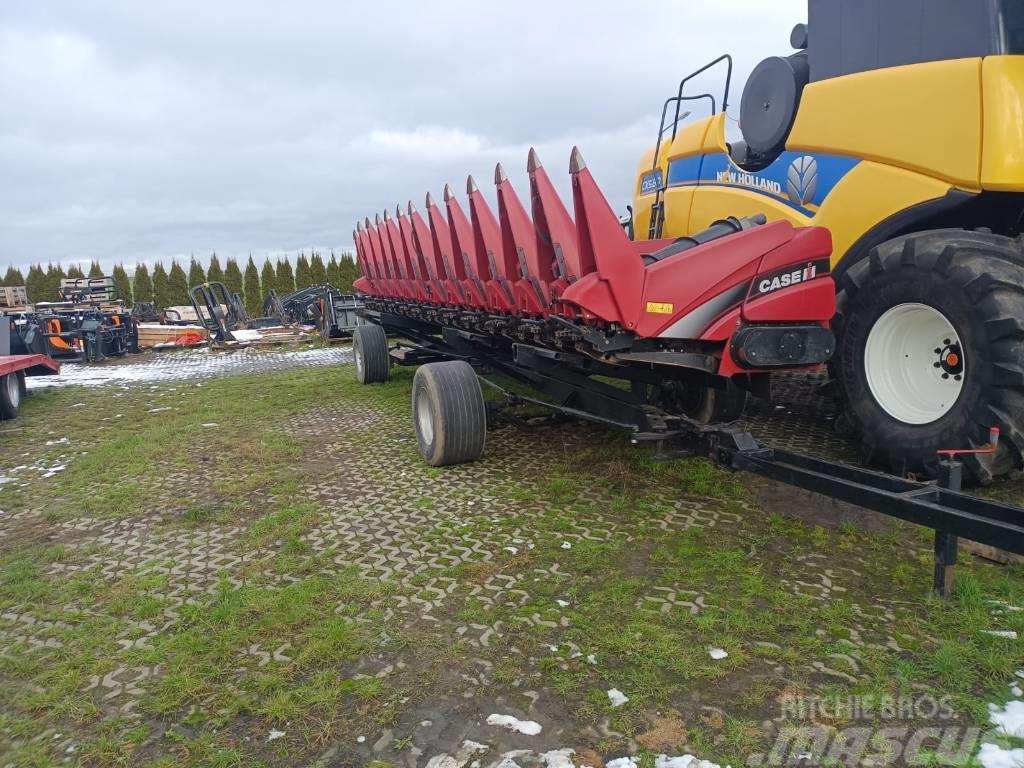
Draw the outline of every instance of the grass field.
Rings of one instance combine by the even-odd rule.
[[[482,764],[511,749],[576,749],[575,761],[594,765],[625,754],[652,766],[657,753],[688,753],[736,767],[769,750],[789,720],[783,704],[802,696],[829,699],[929,696],[949,702],[956,725],[988,728],[988,702],[1004,703],[1024,652],[1024,614],[1024,569],[963,557],[951,600],[930,598],[931,541],[924,531],[894,523],[868,530],[852,522],[834,526],[761,509],[745,478],[698,460],[658,463],[616,434],[580,425],[533,433],[491,432],[484,461],[437,470],[418,461],[409,411],[412,372],[398,369],[388,386],[358,387],[349,365],[207,380],[45,391],[30,397],[18,422],[0,425],[0,691],[0,765],[193,766],[278,765],[421,765],[470,739],[490,749]],[[544,730],[534,737],[485,724],[494,712],[539,722]],[[612,687],[629,700],[613,707]]]

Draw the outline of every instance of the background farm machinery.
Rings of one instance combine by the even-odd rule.
[[[362,299],[355,295],[342,293],[329,284],[312,286],[281,296],[272,288],[264,301],[262,317],[250,318],[239,293],[232,294],[221,282],[209,282],[191,287],[190,294],[196,320],[209,331],[211,342],[225,344],[275,336],[277,341],[287,340],[282,330],[290,329],[302,333],[317,331],[325,341],[350,337],[355,326],[361,322],[355,312],[363,306]]]
[[[33,306],[27,306],[27,296],[23,305],[0,307],[5,316],[9,317],[13,332],[10,343],[14,354],[41,354],[51,358],[91,362],[139,351],[137,323],[131,313],[116,296],[113,279],[109,277],[63,278],[60,287],[60,302],[38,302]]]

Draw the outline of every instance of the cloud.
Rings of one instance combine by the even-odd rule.
[[[568,192],[568,150],[577,143],[617,209],[627,202],[639,155],[654,139],[661,105],[684,74],[730,48],[737,58],[736,83],[764,56],[788,52],[788,30],[807,13],[803,2],[652,0],[640,10],[619,2],[571,0],[556,3],[528,0],[504,5],[454,0],[425,5],[296,0],[286,4],[236,0],[127,3],[110,0],[6,0],[0,18],[0,80],[4,85],[0,124],[0,267],[51,260],[149,261],[189,253],[245,256],[315,247],[349,249],[353,221],[450,183],[459,191],[470,172],[488,193],[495,162],[502,161],[521,194],[525,188],[526,151],[536,145],[560,190]],[[712,73],[702,85],[720,92],[722,73]],[[730,112],[736,115],[741,87],[735,85]]]

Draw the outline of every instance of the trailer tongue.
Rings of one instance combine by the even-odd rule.
[[[523,424],[515,408],[525,403],[550,409],[556,416],[578,418],[630,431],[633,443],[653,443],[661,459],[697,455],[935,529],[935,591],[946,593],[959,535],[1024,555],[1024,509],[960,494],[961,465],[952,454],[941,459],[939,484],[924,483],[760,446],[749,434],[728,424],[740,415],[748,391],[767,396],[771,372],[821,365],[831,357],[835,342],[828,324],[836,308],[829,264],[831,240],[827,229],[766,222],[763,216],[723,220],[687,238],[634,242],[628,238],[576,149],[571,159],[574,220],[563,205],[533,150],[529,158],[532,222],[499,164],[495,174],[499,212],[496,218],[471,177],[467,184],[470,213],[467,217],[449,186],[444,189],[445,215],[428,194],[425,221],[412,204],[359,225],[354,234],[362,276],[354,286],[367,297],[362,315],[370,324],[356,327],[353,339],[357,377],[362,383],[386,382],[391,364],[420,365],[413,384],[413,411],[420,454],[433,466],[473,461],[483,453],[488,426],[502,421]],[[542,397],[525,397],[476,374],[493,370],[538,392]],[[483,400],[481,382],[501,393],[499,402]],[[412,341],[389,349],[387,336]]]

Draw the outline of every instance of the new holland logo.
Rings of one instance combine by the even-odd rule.
[[[782,195],[782,188],[780,183],[774,180],[766,178],[745,171],[725,170],[716,174],[716,179],[717,183],[734,184],[749,187],[774,195]]]
[[[797,158],[791,163],[787,173],[787,195],[792,203],[799,205],[804,205],[813,199],[817,189],[818,171],[816,159],[808,154]]]

